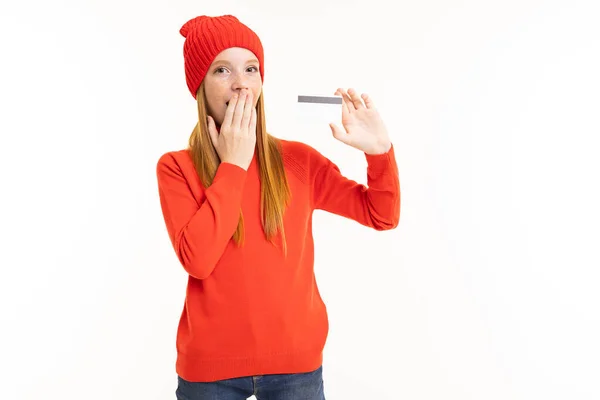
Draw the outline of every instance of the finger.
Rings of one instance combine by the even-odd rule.
[[[354,112],[356,109],[350,97],[346,91],[344,91],[342,95],[344,100],[344,102],[347,108],[347,112],[350,113]]]
[[[242,90],[235,108],[235,111],[232,122],[232,126],[239,129],[241,126],[241,121],[243,117],[244,113],[244,109],[247,99],[247,95],[246,90]]]
[[[364,104],[362,102],[361,98],[359,97],[357,92],[352,88],[351,87],[348,91],[348,93],[353,104],[356,109],[364,108]]]
[[[214,121],[209,115],[207,118],[207,124],[209,135],[214,147],[217,148],[218,138],[218,134]]]
[[[340,88],[339,87],[335,94],[341,95],[342,97],[343,102],[342,103],[342,110],[343,116],[344,116],[350,113],[350,109],[348,105],[348,96],[346,95],[344,95],[344,90]]]
[[[250,126],[250,134],[256,135],[257,118],[257,112],[255,108],[253,107],[251,111]]]
[[[252,116],[253,102],[253,97],[251,92],[250,91],[247,95],[246,101],[244,109],[244,113],[243,118],[241,122],[241,128],[248,128]]]
[[[237,93],[232,96],[232,97],[226,110],[225,116],[223,121],[222,123],[222,127],[227,126],[231,126],[232,124],[233,117],[235,110],[239,97]]]
[[[365,103],[367,109],[374,109],[375,107],[375,105],[373,101],[369,95],[363,92],[362,97]]]
[[[334,123],[330,123],[329,125],[332,131],[332,135],[338,140],[342,142],[347,144],[348,142],[348,136],[346,132],[335,124]]]

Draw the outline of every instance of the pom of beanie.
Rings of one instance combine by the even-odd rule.
[[[197,26],[201,19],[205,18],[205,16],[199,16],[189,20],[181,27],[179,32],[183,37],[187,38],[189,34],[190,30],[191,30],[196,26]]]

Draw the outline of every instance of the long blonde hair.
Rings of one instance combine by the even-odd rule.
[[[278,231],[281,235],[284,254],[287,254],[287,248],[283,222],[284,213],[291,196],[284,168],[280,144],[278,139],[267,133],[266,127],[264,103],[264,96],[262,90],[256,107],[257,111],[256,137],[257,159],[261,184],[261,201],[260,214],[265,236],[272,244]],[[198,122],[189,138],[188,149],[200,179],[205,188],[211,185],[220,163],[220,159],[212,143],[206,124],[207,110],[204,83],[202,82],[196,94],[198,113]],[[240,208],[240,216],[237,228],[233,236],[235,243],[239,246],[244,242],[244,218]]]

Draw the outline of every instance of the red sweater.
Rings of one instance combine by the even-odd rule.
[[[247,171],[233,164],[221,163],[211,186],[207,190],[202,186],[187,150],[172,151],[161,156],[156,168],[161,207],[169,236],[180,263],[189,275],[185,301],[177,330],[176,345],[177,354],[176,369],[179,376],[190,381],[211,381],[243,376],[308,372],[320,367],[329,326],[326,307],[321,299],[314,275],[314,246],[312,234],[312,213],[317,209],[337,214],[377,230],[393,229],[398,225],[400,209],[400,192],[398,171],[393,146],[385,155],[365,155],[367,163],[367,187],[343,176],[337,166],[310,146],[298,142],[281,140],[285,168],[291,192],[291,202],[284,217],[284,223],[288,249],[287,258],[265,238],[260,220],[260,191],[259,172],[255,156]],[[238,224],[240,205],[244,215],[245,229],[245,244],[237,248],[232,238]]]

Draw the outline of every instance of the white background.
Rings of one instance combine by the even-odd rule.
[[[333,139],[325,118],[336,117],[330,105],[300,107],[297,95],[332,95],[339,86],[371,94],[384,118],[396,147],[402,187],[401,223],[395,231],[375,232],[348,220],[319,212],[315,213],[316,268],[319,285],[330,314],[331,328],[325,352],[324,375],[327,399],[494,400],[600,399],[600,338],[598,148],[600,93],[600,7],[596,1],[503,0],[393,1],[306,0],[301,2],[253,1],[2,1],[0,8],[0,237],[0,398],[8,400],[61,399],[175,399],[175,333],[184,298],[186,276],[169,243],[158,201],[155,167],[161,153],[184,148],[197,116],[195,103],[185,86],[180,26],[195,15],[234,14],[259,34],[265,48],[265,95],[269,132],[279,137],[305,141],[335,161],[347,176],[366,183],[365,156]]]

